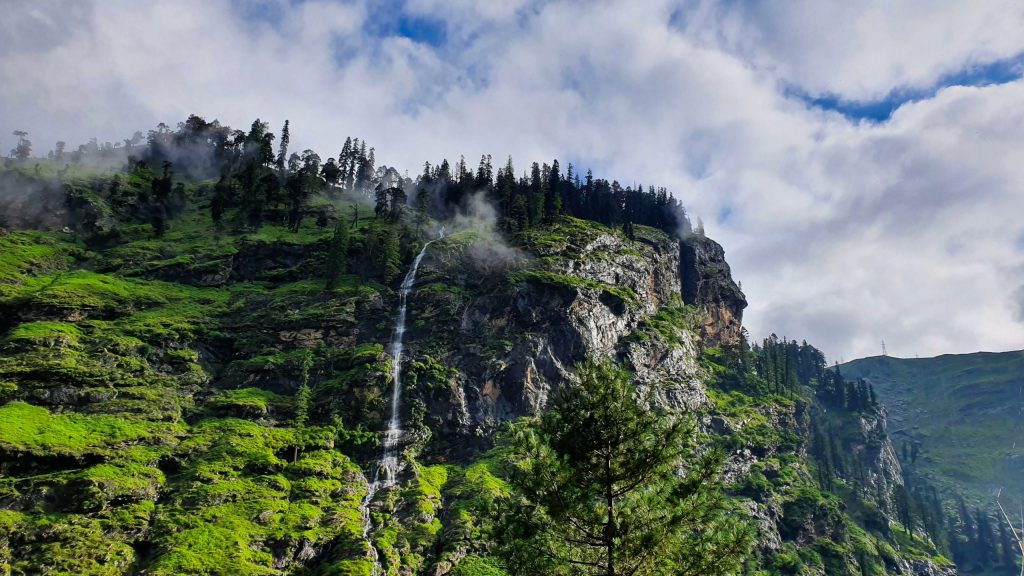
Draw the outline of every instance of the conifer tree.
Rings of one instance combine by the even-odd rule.
[[[286,164],[288,156],[288,148],[290,140],[289,123],[287,119],[283,125],[279,147],[279,151],[276,160],[276,165],[279,181],[282,185],[285,181],[287,176],[286,168]]]
[[[546,183],[544,214],[546,222],[552,222],[558,219],[562,212],[562,203],[561,192],[562,184],[558,159],[555,159],[549,171]]]
[[[395,279],[399,275],[400,269],[400,243],[397,229],[393,226],[388,226],[380,236],[381,244],[379,265],[384,282],[389,282]]]
[[[416,196],[415,203],[416,219],[417,233],[421,230],[423,225],[426,221],[428,216],[429,199],[429,195],[426,189],[421,187],[418,191]]]
[[[375,192],[375,206],[374,210],[376,218],[382,218],[387,214],[389,205],[388,198],[388,190],[384,187],[383,183],[377,185]]]
[[[231,200],[232,185],[230,177],[225,172],[220,178],[214,187],[213,197],[210,204],[212,221],[217,229],[220,229],[224,213],[229,205]]]
[[[349,231],[347,223],[343,220],[339,219],[336,225],[329,247],[326,271],[326,290],[332,290],[336,288],[342,275],[346,272],[347,264],[346,260],[349,241]]]
[[[301,383],[294,397],[295,409],[294,425],[297,429],[296,440],[293,451],[293,462],[297,461],[300,449],[306,444],[305,434],[312,402],[312,390],[309,383],[310,379],[310,371],[313,365],[313,356],[309,349],[305,349],[300,367],[300,375]]]
[[[724,456],[713,451],[700,458],[693,456],[693,425],[687,421],[649,411],[650,392],[637,399],[628,372],[607,361],[578,366],[579,383],[561,388],[542,418],[513,426],[502,438],[513,496],[508,499],[498,532],[511,574],[579,575],[728,574],[737,569],[751,545],[752,535],[747,524],[728,514],[718,475]],[[685,476],[676,472],[687,461]]]
[[[508,229],[512,232],[516,232],[524,230],[529,227],[529,210],[525,196],[519,195],[512,200],[508,221]]]
[[[321,170],[321,174],[326,182],[331,185],[332,189],[339,182],[341,175],[341,171],[334,158],[329,158],[324,164]]]

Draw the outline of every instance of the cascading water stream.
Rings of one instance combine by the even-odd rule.
[[[383,443],[383,449],[380,462],[369,485],[361,509],[363,524],[363,537],[368,543],[372,524],[369,507],[379,489],[395,487],[399,465],[397,447],[401,435],[400,404],[402,388],[401,383],[401,363],[403,351],[407,311],[407,298],[413,287],[418,268],[430,244],[445,236],[443,227],[437,239],[426,242],[414,260],[399,289],[399,305],[395,329],[393,333],[389,348],[392,360],[392,368],[391,372],[393,387],[391,401],[391,412]],[[372,575],[377,576],[381,569],[378,553],[374,545],[370,543],[374,565]]]

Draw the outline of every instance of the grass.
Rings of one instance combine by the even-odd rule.
[[[544,227],[530,229],[520,234],[520,241],[529,251],[542,255],[556,254],[570,258],[579,255],[583,250],[585,246],[602,234],[619,234],[615,230],[598,223],[567,216],[563,216],[557,223]]]
[[[698,331],[702,316],[702,312],[694,306],[686,306],[678,300],[672,304],[664,305],[654,314],[644,318],[640,326],[630,337],[645,341],[653,333],[660,335],[664,342],[672,346],[683,345],[693,341],[693,335]]]
[[[354,552],[361,552],[361,524],[358,507],[366,488],[360,488],[358,467],[340,453],[325,449],[302,450],[294,463],[280,455],[292,455],[302,436],[293,428],[268,428],[245,420],[230,419],[206,419],[193,428],[193,435],[182,443],[178,454],[188,462],[184,473],[174,478],[168,487],[167,502],[157,506],[152,535],[159,552],[148,571],[154,574],[202,573],[207,574],[278,574],[273,565],[273,549],[297,550],[303,540],[319,546],[333,540]]]
[[[82,251],[58,234],[32,231],[19,231],[0,235],[0,301],[17,292],[18,286],[35,275],[50,273],[64,269],[72,263],[75,255],[79,255]]]
[[[180,425],[152,422],[124,417],[105,415],[63,414],[52,414],[44,408],[18,401],[14,401],[0,407],[0,447],[8,451],[39,455],[54,454],[76,456],[88,454],[114,455],[126,446],[180,435],[185,431]]]
[[[1013,465],[1024,461],[1024,444],[1018,441],[1021,427],[1020,409],[1024,404],[1020,391],[1024,381],[1024,352],[1017,352],[946,355],[935,358],[913,359],[878,357],[855,360],[839,367],[846,378],[866,378],[872,383],[880,399],[888,408],[889,431],[897,448],[904,442],[919,444],[920,455],[915,462],[903,462],[904,467],[945,491],[964,494],[969,501],[989,508],[993,490],[1002,489],[1004,505],[1014,508],[1024,502],[1024,488],[1018,480],[1024,465]]]
[[[166,297],[158,291],[152,290],[138,282],[83,270],[76,270],[61,274],[36,276],[25,281],[22,288],[7,301],[8,305],[27,306],[47,309],[68,310],[91,310],[114,311],[151,306],[166,303]]]
[[[803,441],[795,431],[784,429],[780,422],[794,409],[794,401],[786,397],[774,395],[756,398],[737,391],[724,392],[710,387],[707,394],[713,403],[712,412],[730,423],[732,431],[720,438],[729,449],[748,448],[761,455],[765,455],[780,451],[793,450],[802,445]]]
[[[254,415],[258,416],[267,415],[271,409],[281,406],[284,400],[281,396],[269,391],[253,387],[221,391],[207,400],[206,406],[217,412],[224,412],[241,415]]]
[[[509,276],[512,283],[527,282],[567,288],[575,290],[589,290],[611,295],[629,306],[638,306],[640,302],[635,292],[627,287],[616,286],[577,276],[572,276],[548,271],[536,270],[524,270],[514,272]]]
[[[79,327],[72,323],[51,321],[41,321],[37,322],[29,322],[17,325],[5,338],[5,343],[12,344],[18,348],[25,348],[38,346],[55,347],[79,347],[82,336],[82,332]]]

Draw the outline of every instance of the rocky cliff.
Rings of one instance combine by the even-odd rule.
[[[707,346],[735,345],[740,342],[742,326],[742,313],[747,304],[746,298],[731,276],[731,270],[725,259],[724,250],[720,244],[701,234],[693,234],[680,241],[681,261],[680,273],[683,299],[686,304],[695,305],[705,312],[701,335]]]
[[[670,314],[696,320],[698,313],[684,309],[680,298],[679,253],[676,243],[661,233],[648,228],[634,241],[577,220],[528,237],[523,251],[497,267],[486,255],[487,243],[498,241],[469,232],[450,236],[433,247],[421,270],[421,286],[411,301],[418,318],[408,336],[412,354],[428,355],[452,370],[443,388],[434,388],[421,398],[429,408],[432,430],[471,436],[489,436],[503,421],[540,412],[553,389],[572,381],[574,365],[588,357],[614,357],[630,361],[639,384],[671,381],[676,384],[663,396],[666,404],[678,409],[697,408],[706,401],[696,357],[698,343],[692,331],[658,320]]]

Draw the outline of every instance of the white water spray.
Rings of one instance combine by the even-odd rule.
[[[372,528],[369,507],[377,492],[382,488],[390,488],[396,485],[399,463],[397,447],[401,435],[400,404],[402,388],[401,383],[401,362],[403,353],[407,311],[407,298],[413,287],[418,268],[429,246],[436,240],[426,242],[414,260],[399,289],[399,305],[395,328],[390,344],[390,352],[392,360],[392,368],[391,372],[393,387],[391,401],[391,412],[387,430],[384,435],[382,456],[372,481],[368,485],[368,489],[361,508],[363,523],[363,538],[369,542],[369,535]],[[371,542],[370,544],[374,565],[372,575],[377,576],[381,570],[378,552]],[[443,238],[445,233],[442,227],[437,239]]]

